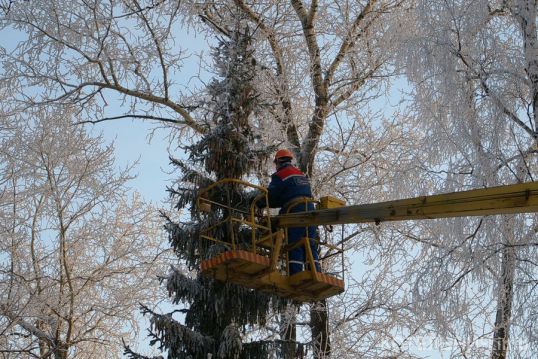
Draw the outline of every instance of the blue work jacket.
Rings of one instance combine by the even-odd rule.
[[[268,187],[269,207],[274,208],[283,207],[296,197],[312,197],[312,193],[310,183],[306,175],[296,167],[290,164],[286,164],[271,176],[271,181]]]

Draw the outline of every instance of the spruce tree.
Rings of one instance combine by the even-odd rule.
[[[168,350],[168,358],[262,358],[281,354],[289,345],[284,341],[243,341],[241,335],[251,328],[265,324],[269,313],[282,310],[289,304],[282,299],[228,283],[219,282],[202,276],[197,270],[201,261],[222,251],[224,247],[208,241],[200,241],[199,234],[201,229],[218,221],[228,215],[221,210],[204,215],[196,206],[196,200],[199,190],[218,180],[225,178],[243,179],[264,163],[273,149],[261,146],[261,141],[251,127],[251,117],[255,115],[260,101],[254,85],[256,65],[251,46],[252,39],[248,29],[239,27],[227,37],[219,39],[219,45],[213,49],[214,65],[218,76],[207,86],[207,96],[199,106],[204,109],[202,115],[208,131],[199,141],[186,148],[189,157],[187,161],[175,159],[171,161],[180,169],[182,175],[179,185],[170,190],[177,201],[177,210],[190,209],[190,222],[177,223],[168,217],[166,226],[171,244],[180,261],[193,271],[188,275],[178,268],[173,268],[165,281],[168,292],[173,302],[184,307],[175,315],[160,315],[145,309],[152,317],[151,326],[152,345],[158,343],[161,349]],[[227,194],[235,205],[247,205],[249,193],[238,187]],[[213,199],[218,201],[225,194],[215,190]],[[226,230],[218,235],[220,240],[228,240]],[[141,358],[127,349],[126,353],[133,358]]]

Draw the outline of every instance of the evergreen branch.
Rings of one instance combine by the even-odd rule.
[[[198,297],[199,297],[203,290],[201,283],[195,279],[191,278],[187,276],[180,270],[174,267],[172,267],[171,271],[168,275],[166,279],[166,287],[169,297],[171,297],[173,303],[178,303],[182,300],[186,300],[193,301]]]
[[[122,353],[130,359],[164,359],[164,357],[162,356],[158,356],[150,357],[139,354],[133,351],[125,342],[123,338],[122,339],[122,343],[125,351]]]
[[[171,313],[165,314],[159,314],[153,311],[146,306],[141,305],[143,315],[151,314],[152,318],[150,319],[152,330],[151,334],[154,338],[150,344],[154,345],[157,341],[160,342],[160,349],[168,350],[170,357],[178,356],[186,350],[189,352],[204,353],[210,353],[214,352],[215,340],[212,338],[201,334],[192,330],[173,319]]]

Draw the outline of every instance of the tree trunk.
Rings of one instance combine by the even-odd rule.
[[[289,309],[293,309],[283,313],[283,320],[281,326],[281,337],[284,341],[282,351],[282,359],[294,359],[296,356],[297,345],[296,330],[296,309],[294,305]]]
[[[537,16],[537,3],[533,0],[519,0],[513,2],[511,9],[512,13],[520,25],[523,39],[523,46],[526,65],[526,70],[530,84],[530,98],[533,112],[532,112],[535,128],[538,126],[538,39],[536,22]],[[535,140],[537,139],[535,133]]]
[[[314,345],[314,358],[319,359],[330,358],[331,350],[330,339],[329,335],[330,333],[328,325],[329,319],[326,300],[322,300],[313,304],[310,311],[310,316],[311,320],[310,324],[312,335],[312,341]]]
[[[515,263],[516,259],[514,247],[509,246],[504,249],[501,266],[502,266],[502,281],[499,293],[493,338],[492,359],[505,359],[507,356],[508,348],[511,313],[513,298],[513,285],[515,273]]]
[[[322,300],[311,305],[310,312],[310,321],[311,339],[313,344],[314,358],[318,359],[325,358],[330,358],[330,354],[331,350],[330,345],[330,333],[328,324],[329,318],[327,304],[326,300]],[[301,169],[311,178],[313,174],[314,152],[308,153],[301,157]]]
[[[55,348],[53,350],[53,355],[54,359],[67,359],[68,347],[63,343],[57,343]]]

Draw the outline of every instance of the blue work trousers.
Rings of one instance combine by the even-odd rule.
[[[314,260],[316,269],[319,273],[321,271],[318,259],[318,251],[315,239],[319,239],[317,228],[316,226],[290,227],[287,229],[288,243],[290,245],[298,242],[304,237],[308,237],[310,240],[310,246]],[[292,275],[298,272],[311,269],[305,266],[307,262],[305,247],[306,246],[302,245],[288,252],[289,266],[289,274]],[[280,210],[282,214],[287,213],[296,213],[314,210],[314,203],[303,204],[305,203],[300,203],[295,205],[287,211],[284,209]]]

